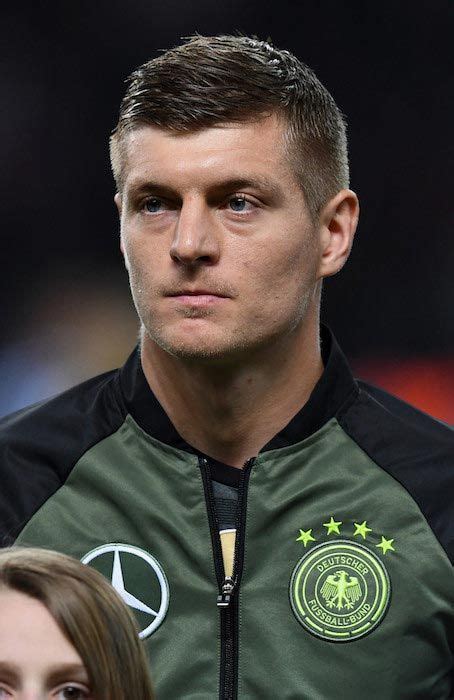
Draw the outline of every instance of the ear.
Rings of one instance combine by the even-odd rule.
[[[114,201],[118,211],[120,219],[121,221],[122,207],[122,198],[121,193],[117,192],[114,197]],[[129,266],[124,246],[122,234],[120,230],[120,249],[123,256],[126,269],[129,271]]]
[[[327,203],[320,214],[319,223],[320,228],[321,254],[318,275],[318,279],[334,275],[341,269],[347,260],[351,250],[359,216],[359,203],[356,195],[352,190],[343,189]]]
[[[114,197],[114,201],[118,211],[120,217],[121,219],[122,209],[122,195],[118,192],[117,192]]]
[[[120,250],[122,254],[124,261],[125,266],[128,271],[129,271],[129,266],[128,261],[125,250],[123,240],[121,234],[120,236]]]

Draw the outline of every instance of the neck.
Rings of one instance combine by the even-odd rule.
[[[287,337],[260,351],[240,364],[222,365],[183,360],[170,355],[144,334],[142,345],[142,365],[148,383],[178,432],[184,440],[202,452],[222,462],[237,467],[242,467],[247,459],[256,455],[265,444],[285,426],[307,401],[323,370],[320,350],[318,318],[306,318],[305,322]]]

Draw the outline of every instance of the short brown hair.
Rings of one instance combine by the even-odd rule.
[[[153,125],[179,133],[191,132],[230,122],[243,122],[275,113],[284,118],[289,153],[312,216],[316,215],[329,199],[349,184],[349,176],[345,121],[333,98],[311,70],[288,51],[276,49],[269,43],[245,36],[197,36],[147,62],[134,71],[128,79],[128,87],[120,107],[119,119],[110,141],[111,163],[117,187],[120,192],[124,181],[124,154],[122,147],[125,133],[145,125]]]
[[[78,652],[86,669],[94,697],[98,700],[153,700],[153,694],[145,654],[132,615],[117,593],[104,577],[94,569],[66,555],[48,550],[11,547],[0,552],[0,587],[17,591],[39,600],[48,610],[65,636]]]

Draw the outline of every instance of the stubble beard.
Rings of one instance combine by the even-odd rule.
[[[282,338],[288,337],[303,323],[308,311],[312,295],[308,292],[301,301],[293,318],[285,327],[276,328],[274,333],[266,334],[251,333],[252,323],[230,330],[217,327],[214,333],[195,331],[193,340],[188,340],[182,337],[182,333],[172,333],[169,322],[161,321],[147,308],[141,310],[136,306],[141,322],[141,342],[150,341],[171,356],[188,363],[194,364],[206,364],[219,367],[239,365],[255,359],[264,351],[276,346]],[[186,307],[178,310],[178,314],[185,319],[209,319],[215,312],[209,308],[196,308]],[[260,323],[256,323],[255,328],[260,327]]]
[[[162,320],[148,308],[143,308],[136,296],[135,299],[136,308],[141,324],[141,343],[149,341],[163,350],[168,354],[183,361],[194,362],[210,362],[223,364],[246,349],[247,345],[246,339],[242,339],[240,332],[229,332],[221,328],[213,321],[213,332],[204,332],[200,329],[194,329],[193,337],[178,330],[173,331],[174,322]],[[210,308],[190,307],[183,307],[176,312],[181,319],[208,320],[216,312]]]
[[[262,319],[260,315],[245,319],[238,319],[237,323],[222,326],[222,319],[218,322],[213,318],[211,331],[195,328],[193,338],[176,327],[175,332],[175,317],[170,321],[162,317],[158,311],[153,312],[153,297],[149,298],[145,291],[152,285],[136,273],[130,275],[130,285],[133,299],[141,324],[140,336],[142,345],[148,341],[160,348],[169,355],[186,362],[209,364],[216,366],[231,366],[258,359],[260,353],[276,346],[280,339],[290,336],[304,321],[313,297],[313,289],[303,285],[300,298],[293,311],[282,325],[278,325],[273,329],[269,329],[269,312]],[[217,308],[182,306],[174,311],[181,319],[208,320],[217,313]],[[271,332],[260,333],[256,331],[267,327]],[[157,305],[160,297],[158,288],[155,301]],[[279,309],[276,309],[276,317],[279,317]]]
[[[182,338],[180,334],[173,335],[164,323],[158,324],[153,317],[141,318],[141,331],[142,343],[146,338],[172,356],[183,361],[194,363],[200,362],[204,363],[209,362],[215,364],[228,364],[237,356],[245,352],[248,344],[240,338],[239,334],[227,334],[227,332],[218,332],[214,338],[205,333],[202,338],[198,332],[196,338],[189,340]],[[199,309],[185,309],[183,316],[188,319],[207,318],[209,313],[201,314]]]

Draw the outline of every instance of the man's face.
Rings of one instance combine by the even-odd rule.
[[[146,333],[146,342],[153,341],[168,352],[180,358],[231,360],[262,348],[300,329],[309,305],[317,304],[315,291],[319,277],[320,246],[318,229],[311,221],[304,197],[284,150],[284,126],[273,116],[260,121],[205,129],[195,133],[176,135],[156,127],[142,127],[127,136],[124,189],[116,198],[121,214],[121,240],[135,304]]]

